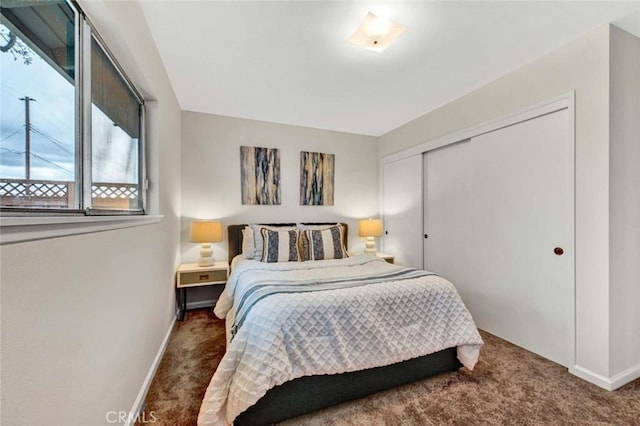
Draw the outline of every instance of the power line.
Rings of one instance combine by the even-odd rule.
[[[25,151],[20,151],[9,148],[0,147],[0,150],[7,151],[14,154],[19,155],[21,155],[25,153]]]
[[[55,120],[53,119],[53,115],[49,114],[39,114],[38,117],[39,121],[41,119],[47,122],[48,125],[42,127],[49,128],[49,126],[51,126],[55,128],[60,133],[68,133],[70,129],[66,128],[63,128],[60,124],[59,120]]]
[[[40,129],[32,124],[31,123],[30,129],[35,133],[45,138],[61,149],[69,154],[74,155],[74,153],[67,148],[72,148],[71,146],[54,138],[50,136]]]
[[[54,162],[51,161],[39,155],[32,152],[31,151],[30,155],[49,164],[50,164],[59,169],[71,175],[72,176],[74,176],[74,173],[63,167]],[[0,150],[3,150],[17,155],[21,155],[26,154],[26,151],[20,151],[8,148],[0,147]]]
[[[21,127],[16,130],[12,133],[7,136],[6,136],[1,139],[0,138],[0,142],[2,142],[8,139],[18,133],[22,131],[22,129],[26,126],[22,125]]]
[[[10,124],[3,126],[6,128],[10,128],[14,126],[22,116],[22,112],[20,111],[18,111],[14,118],[10,121]]]

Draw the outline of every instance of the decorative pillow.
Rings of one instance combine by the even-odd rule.
[[[309,240],[305,231],[308,230],[324,230],[328,229],[333,226],[337,226],[342,227],[342,225],[338,223],[332,223],[316,225],[309,225],[301,223],[297,223],[296,226],[300,232],[299,243],[300,257],[301,261],[306,261],[311,260],[309,249]]]
[[[306,232],[304,231],[300,231],[299,240],[299,247],[300,261],[307,261],[311,260],[310,258],[309,239]]]
[[[343,243],[343,227],[339,224],[325,229],[317,230],[310,229],[305,231],[307,241],[302,242],[303,246],[308,243],[308,256],[309,260],[340,259],[349,257]]]
[[[276,231],[272,230],[263,227],[261,230],[263,243],[263,251],[261,261],[270,263],[279,262],[295,262],[299,261],[298,242],[299,233],[296,228],[292,230]]]
[[[257,224],[249,224],[249,227],[254,231],[253,238],[254,250],[254,254],[253,259],[258,260],[262,260],[263,246],[263,238],[261,233],[261,229],[264,228],[275,231],[294,230],[298,229],[294,226],[269,226]]]

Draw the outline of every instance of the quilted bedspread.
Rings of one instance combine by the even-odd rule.
[[[235,317],[237,309],[258,286],[266,282],[301,283],[317,284],[344,280],[359,283],[338,288],[320,285],[318,291],[286,291],[272,293],[253,302],[249,309],[243,306],[243,321],[236,331],[207,389],[198,418],[198,425],[230,425],[235,417],[254,404],[270,389],[298,377],[325,374],[337,374],[392,364],[457,346],[458,358],[465,367],[472,369],[477,361],[482,340],[472,319],[453,285],[445,279],[432,274],[403,275],[400,279],[374,280],[364,286],[361,282],[365,276],[393,276],[395,270],[404,269],[372,256],[356,256],[345,259],[304,262],[266,263],[244,259],[236,263],[214,311],[219,318]]]

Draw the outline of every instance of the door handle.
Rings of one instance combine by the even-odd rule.
[[[563,255],[564,253],[564,252],[563,248],[559,247],[555,247],[554,249],[554,253],[559,256]]]
[[[424,234],[424,238],[427,239],[428,238],[428,234]]]

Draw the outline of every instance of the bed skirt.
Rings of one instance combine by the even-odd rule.
[[[450,348],[425,356],[416,358],[399,363],[360,371],[331,375],[306,376],[289,381],[268,391],[259,401],[237,417],[234,422],[234,426],[268,425],[317,410],[367,396],[371,394],[440,374],[445,372],[456,371],[462,366],[457,357],[456,348]]]

